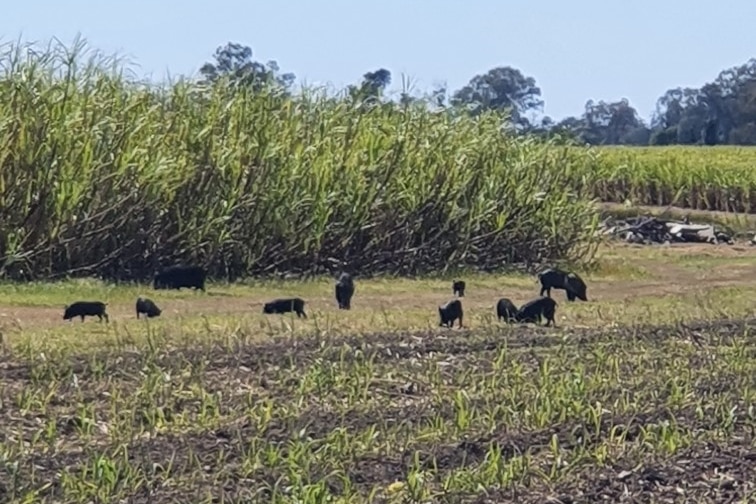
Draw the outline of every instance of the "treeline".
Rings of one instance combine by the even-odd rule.
[[[582,116],[567,118],[555,124],[546,121],[534,130],[545,134],[566,133],[584,142],[597,145],[756,145],[756,59],[750,59],[747,63],[723,71],[711,82],[705,84],[700,88],[677,88],[668,90],[657,100],[656,109],[649,125],[640,119],[636,111],[626,99],[613,103],[588,101]]]
[[[542,92],[534,77],[523,75],[517,68],[499,67],[472,78],[467,85],[453,92],[441,87],[424,94],[401,93],[394,102],[399,104],[422,103],[435,108],[462,108],[475,116],[487,110],[508,110],[512,124],[519,132],[551,137],[558,135],[593,145],[756,145],[756,59],[751,59],[745,64],[724,70],[712,81],[699,88],[677,88],[668,90],[658,99],[655,113],[648,125],[626,98],[615,102],[588,100],[580,117],[569,117],[557,122],[547,116],[536,119],[543,110]],[[287,91],[291,90],[296,77],[290,73],[280,74],[277,63],[262,64],[253,60],[251,48],[230,42],[217,50],[214,62],[206,64],[202,69],[203,79],[212,80],[225,75],[239,82],[258,88],[265,83],[272,83]],[[350,86],[346,91],[348,97],[371,97],[384,101],[392,101],[383,95],[392,78],[389,70],[382,68],[364,74],[361,83]]]

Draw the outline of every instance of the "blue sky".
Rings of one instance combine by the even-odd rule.
[[[477,74],[499,65],[512,65],[535,79],[542,90],[546,113],[556,119],[581,114],[587,99],[615,101],[625,96],[646,120],[654,110],[656,99],[671,87],[700,86],[726,68],[744,63],[756,54],[756,1],[732,0],[719,5],[701,1],[533,0],[528,1],[486,0],[386,0],[379,2],[348,0],[182,0],[31,0],[5,2],[0,19],[0,41],[47,41],[56,36],[68,45],[79,32],[92,48],[128,56],[140,67],[135,70],[161,80],[167,73],[195,73],[203,62],[210,60],[215,49],[230,40],[251,46],[258,61],[277,60],[282,70],[296,73],[299,82],[326,83],[341,87],[359,80],[364,72],[384,67],[393,73],[392,89],[400,89],[404,72],[419,89],[430,89],[435,83],[446,82],[450,90],[456,90]]]

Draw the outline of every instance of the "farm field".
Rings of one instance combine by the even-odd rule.
[[[605,202],[623,203],[629,201],[636,205],[670,205],[697,210],[727,212],[756,213],[756,148],[748,146],[676,146],[647,147],[629,146],[604,146],[594,148],[593,160],[575,173],[577,185],[588,184],[593,197]],[[580,152],[582,147],[573,147],[574,152]]]
[[[130,80],[108,60],[60,48],[0,53],[6,73],[0,91],[0,210],[0,277],[18,280],[91,276],[129,280],[176,261],[204,265],[212,278],[289,276],[292,280],[209,283],[207,293],[155,291],[148,285],[94,281],[0,283],[0,503],[152,502],[407,503],[756,502],[756,358],[755,343],[756,248],[746,244],[756,226],[756,148],[715,147],[591,148],[502,132],[502,115],[369,103],[351,95],[335,97],[315,89],[290,96],[267,87],[248,93],[224,78],[210,85],[183,80],[157,88]],[[503,264],[589,263],[598,246],[597,266],[580,272],[587,281],[589,302],[568,303],[558,290],[557,327],[508,326],[493,319],[496,300],[506,296],[519,305],[539,294],[535,276],[465,274],[464,328],[439,329],[436,307],[451,298],[451,276],[426,276],[462,266],[488,272]],[[603,241],[597,232],[604,216],[667,211],[729,226],[740,240],[737,245],[634,246]],[[336,309],[333,278],[317,277],[340,263],[361,272],[350,312]],[[79,299],[107,301],[110,323],[62,321],[64,306]],[[263,302],[293,294],[305,298],[308,318],[262,314]],[[136,320],[136,296],[148,295],[164,310],[160,319]]]
[[[207,293],[154,291],[148,286],[110,287],[93,281],[0,286],[0,330],[4,339],[0,361],[0,490],[4,502],[564,502],[752,502],[756,497],[756,361],[753,312],[756,289],[756,247],[696,245],[646,247],[617,244],[600,247],[598,269],[585,273],[590,302],[566,303],[563,290],[551,292],[558,303],[556,328],[503,325],[492,319],[497,298],[507,296],[519,304],[539,294],[534,276],[466,275],[465,329],[438,328],[436,306],[451,298],[451,280],[359,279],[351,312],[339,312],[334,304],[332,280],[271,282],[236,285],[210,284]],[[111,323],[62,321],[63,305],[76,299],[101,299],[108,302]],[[292,293],[306,298],[308,318],[262,315],[262,301]],[[143,292],[164,309],[160,319],[136,321],[133,302]]]

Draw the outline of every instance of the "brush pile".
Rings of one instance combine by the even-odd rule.
[[[619,220],[612,218],[607,219],[602,223],[601,234],[614,236],[630,243],[645,244],[660,244],[677,242],[704,243],[717,244],[721,243],[734,244],[731,234],[716,229],[712,224],[693,224],[687,218],[682,221],[671,221],[652,216],[642,216]]]

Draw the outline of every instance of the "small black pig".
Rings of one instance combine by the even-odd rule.
[[[351,299],[354,294],[355,288],[353,279],[351,275],[347,273],[342,273],[339,278],[335,286],[335,295],[339,309],[349,310],[351,307]]]
[[[139,297],[136,301],[136,312],[138,320],[141,314],[146,314],[148,318],[156,317],[161,315],[162,311],[151,299],[143,297]]]
[[[453,294],[458,296],[459,297],[464,297],[465,293],[466,285],[465,281],[461,280],[454,280],[452,286],[453,290]]]
[[[546,326],[555,325],[555,313],[557,304],[551,297],[539,297],[526,303],[519,309],[516,317],[518,322],[533,323],[540,323],[543,317],[547,320]]]
[[[502,298],[497,302],[496,309],[497,317],[500,322],[502,318],[507,323],[518,320],[517,319],[518,308],[510,299],[506,298]]]
[[[579,275],[561,270],[556,268],[550,268],[538,273],[538,278],[541,284],[540,296],[544,296],[544,292],[551,298],[551,288],[565,290],[568,300],[573,301],[577,298],[584,301],[588,301],[586,292],[587,288],[585,283]]]
[[[298,297],[294,298],[276,299],[264,304],[263,313],[266,314],[279,314],[292,312],[296,312],[297,316],[307,318],[307,316],[304,310],[305,301],[302,299]]]
[[[153,289],[179,289],[183,287],[199,289],[205,292],[206,271],[202,268],[198,266],[172,266],[161,271],[154,276]]]
[[[85,316],[97,316],[101,322],[103,317],[107,323],[109,319],[106,309],[107,304],[99,301],[78,301],[64,307],[65,309],[63,319],[68,320],[80,316],[83,323]]]
[[[459,327],[462,328],[463,316],[463,310],[461,301],[458,299],[454,299],[441,306],[438,307],[440,322],[439,326],[452,328],[455,320],[459,319]]]

